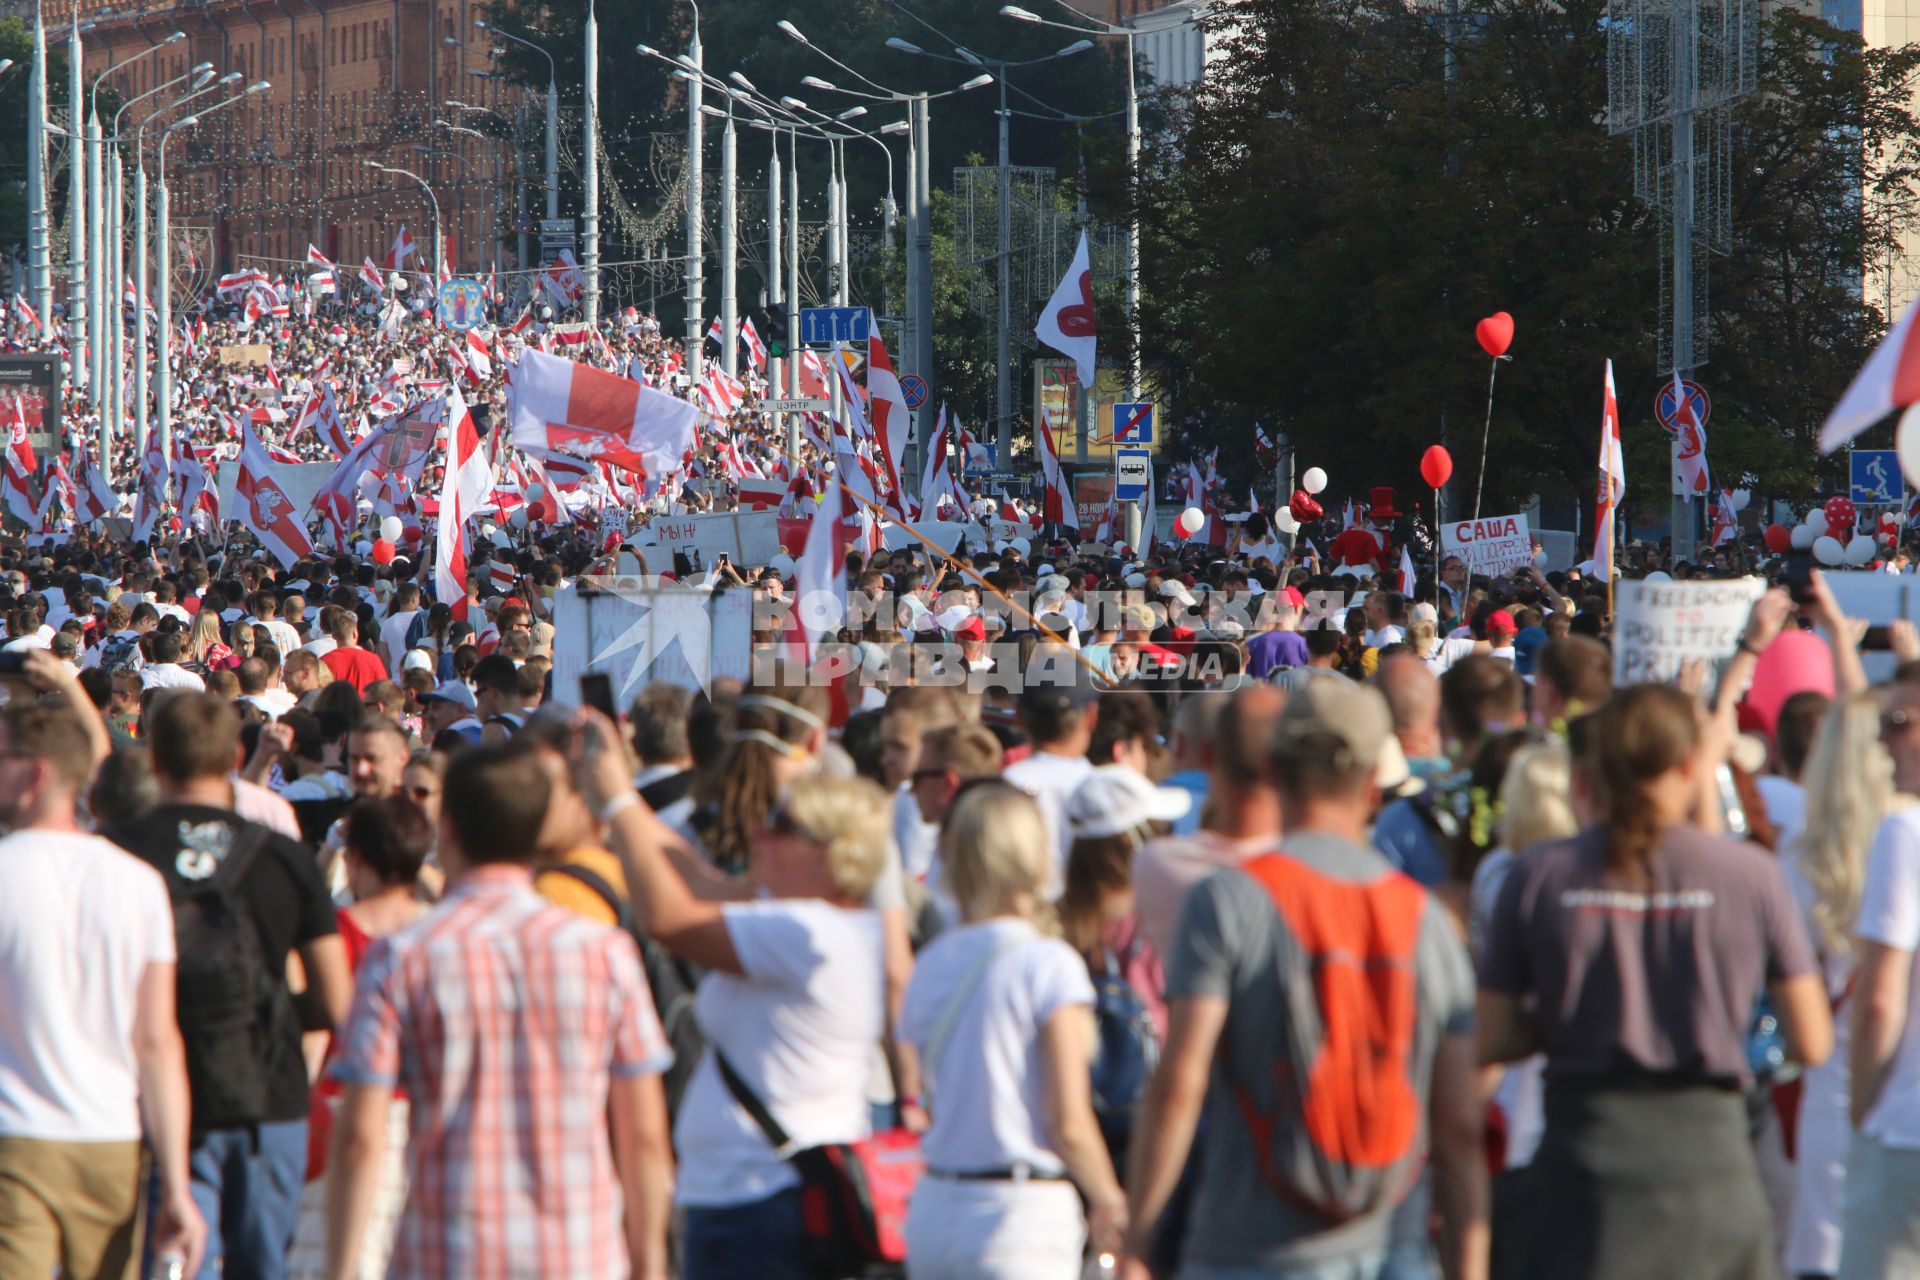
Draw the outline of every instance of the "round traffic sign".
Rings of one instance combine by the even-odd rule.
[[[906,374],[898,379],[906,405],[910,409],[919,409],[928,399],[929,391],[926,381],[918,374]]]
[[[1678,401],[1674,391],[1673,383],[1670,379],[1662,383],[1655,402],[1656,417],[1664,429],[1671,434],[1677,434]],[[1681,383],[1694,416],[1696,425],[1705,426],[1711,414],[1711,401],[1702,387],[1690,379],[1683,379]]]

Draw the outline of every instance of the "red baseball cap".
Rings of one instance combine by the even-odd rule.
[[[963,640],[984,640],[986,633],[984,622],[980,616],[976,615],[968,618],[959,624],[953,631],[953,638]]]
[[[1491,613],[1487,619],[1486,628],[1489,633],[1517,634],[1517,625],[1511,613],[1503,608]]]
[[[1286,605],[1295,608],[1304,608],[1305,600],[1303,593],[1296,587],[1289,585],[1279,591],[1280,598]]]

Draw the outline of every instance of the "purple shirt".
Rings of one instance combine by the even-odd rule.
[[[1309,654],[1304,637],[1293,631],[1274,630],[1257,634],[1247,641],[1247,647],[1250,675],[1262,680],[1276,670],[1307,665]]]

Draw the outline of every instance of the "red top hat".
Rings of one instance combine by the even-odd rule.
[[[1394,509],[1394,492],[1392,488],[1383,486],[1371,489],[1372,498],[1368,518],[1373,520],[1396,519],[1403,514]]]

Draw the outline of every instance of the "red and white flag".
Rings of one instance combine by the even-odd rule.
[[[1415,596],[1417,581],[1415,570],[1408,546],[1403,540],[1400,547],[1398,571],[1399,571],[1399,592],[1410,600]]]
[[[136,541],[148,541],[165,503],[169,473],[168,462],[162,450],[161,433],[157,428],[149,430],[138,479],[137,495],[133,519],[133,535]]]
[[[810,665],[820,641],[838,630],[846,614],[846,554],[856,534],[839,516],[843,506],[838,496],[831,493],[822,504],[806,503],[810,518],[805,546],[796,565],[793,601],[786,632],[789,651],[804,665]]]
[[[1612,581],[1617,512],[1624,497],[1626,482],[1619,415],[1611,359],[1605,362],[1603,393],[1603,412],[1598,470],[1598,482],[1592,556],[1594,575],[1604,584]]]
[[[1687,497],[1706,497],[1712,488],[1704,425],[1698,421],[1683,383],[1676,370],[1673,387],[1675,402],[1675,425],[1678,438],[1674,457],[1683,492]]]
[[[1044,521],[1077,531],[1080,529],[1075,501],[1068,484],[1054,440],[1051,420],[1043,403],[1041,410],[1041,419],[1034,432],[1036,448],[1041,461],[1044,487],[1044,496],[1042,514]]]
[[[1920,326],[1916,326],[1916,315],[1920,313],[1920,298],[1915,301],[1881,341],[1822,426],[1818,443],[1821,453],[1830,453],[1891,413],[1920,402]]]
[[[903,483],[900,468],[910,440],[912,421],[899,380],[883,341],[877,331],[870,336],[868,357],[867,384],[871,403],[870,418],[888,480],[890,492],[888,505],[903,519],[906,515]]]
[[[327,480],[311,501],[309,509],[320,514],[327,520],[331,533],[331,542],[337,548],[345,547],[347,531],[354,526],[359,498],[359,482],[368,469],[379,464],[392,446],[400,425],[395,420],[367,433],[348,450]]]
[[[466,521],[493,489],[493,471],[487,451],[483,448],[471,414],[458,389],[449,389],[446,399],[446,461],[438,514],[435,590],[438,601],[455,606],[466,599],[468,579]]]
[[[1096,362],[1096,323],[1092,294],[1089,249],[1086,233],[1082,231],[1073,260],[1065,276],[1040,316],[1035,332],[1041,342],[1074,360],[1081,385],[1090,390],[1094,385]]]
[[[172,467],[178,509],[184,520],[191,521],[197,512],[206,512],[211,522],[211,527],[217,527],[219,519],[218,490],[208,483],[208,467],[195,454],[182,436],[176,436],[175,451]]]
[[[308,265],[328,270],[332,270],[335,264],[309,242],[306,253],[306,261]]]
[[[38,464],[28,434],[25,404],[21,395],[16,392],[6,402],[6,412],[8,465],[25,475],[30,475],[37,470]]]
[[[537,458],[556,453],[602,461],[661,480],[675,471],[692,444],[699,411],[690,403],[625,378],[566,359],[528,349],[512,372],[507,403],[513,444]]]
[[[40,318],[21,293],[15,293],[11,305],[11,316],[17,327],[37,329],[40,327]]]
[[[359,277],[365,286],[377,295],[385,292],[385,281],[379,270],[370,257],[363,257],[363,264],[359,271]]]
[[[10,448],[5,455],[4,467],[0,469],[0,491],[7,512],[21,521],[30,530],[38,530],[40,523],[40,508],[33,498],[28,476],[19,466],[17,455]]]
[[[83,455],[78,461],[79,483],[74,506],[77,521],[84,525],[90,525],[107,517],[117,510],[117,500],[100,469],[90,458]]]
[[[345,425],[339,412],[331,382],[323,379],[318,381],[308,396],[293,427],[286,436],[288,444],[298,440],[309,430],[318,436],[332,451],[336,457],[344,457],[352,447]]]
[[[389,253],[387,266],[392,270],[403,270],[407,258],[415,252],[416,246],[404,223],[399,229]]]
[[[493,374],[493,364],[486,339],[475,330],[468,330],[464,336],[464,362],[467,375],[476,385],[484,383]]]
[[[742,338],[748,349],[753,368],[765,371],[768,355],[766,345],[759,336],[750,318],[742,322]]]
[[[1712,512],[1710,545],[1719,546],[1734,540],[1738,527],[1737,513],[1733,500],[1733,490],[1723,488],[1715,496]]]
[[[296,506],[273,475],[273,466],[250,426],[242,425],[242,446],[235,485],[235,496],[241,521],[285,567],[312,553],[312,544],[300,522]]]
[[[224,301],[246,294],[256,287],[269,285],[269,278],[264,272],[256,268],[221,275],[216,286],[216,292]]]

